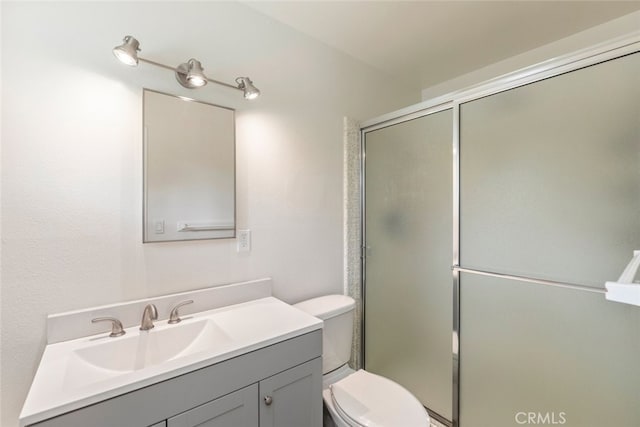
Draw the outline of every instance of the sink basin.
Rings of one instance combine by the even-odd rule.
[[[129,372],[209,349],[214,346],[219,346],[227,344],[233,340],[211,320],[204,319],[198,321],[165,326],[161,329],[152,329],[148,331],[141,331],[136,335],[112,339],[90,347],[79,349],[74,352],[79,359],[95,367],[115,371]]]
[[[92,345],[74,350],[67,366],[65,384],[69,387],[74,387],[104,380],[114,376],[132,372],[198,353],[215,349],[223,349],[233,342],[232,338],[211,319],[201,319],[189,322],[185,322],[175,325],[167,325],[146,331],[138,331],[120,338],[104,338],[99,342]]]

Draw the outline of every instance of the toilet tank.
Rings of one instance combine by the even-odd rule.
[[[353,298],[345,295],[328,295],[303,301],[293,306],[311,315],[323,320],[323,375],[338,368],[348,362],[350,358],[353,332],[353,321],[355,302]]]

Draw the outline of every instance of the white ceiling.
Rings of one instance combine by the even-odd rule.
[[[245,1],[248,6],[322,42],[416,87],[425,88],[501,60],[535,48],[640,9],[640,1],[393,1],[300,1]]]

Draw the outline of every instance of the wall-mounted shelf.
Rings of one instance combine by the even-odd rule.
[[[605,295],[607,300],[640,306],[640,283],[633,282],[640,265],[640,250],[635,250],[633,253],[633,257],[619,278],[617,282],[606,282],[605,285],[607,291]]]

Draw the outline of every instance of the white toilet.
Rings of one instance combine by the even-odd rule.
[[[361,370],[355,371],[346,364],[350,359],[353,328],[353,321],[355,302],[352,298],[344,295],[329,295],[300,302],[294,306],[324,321],[323,338],[323,397],[326,408],[337,427],[428,427],[431,421],[424,407],[411,393],[398,384],[384,377]]]

